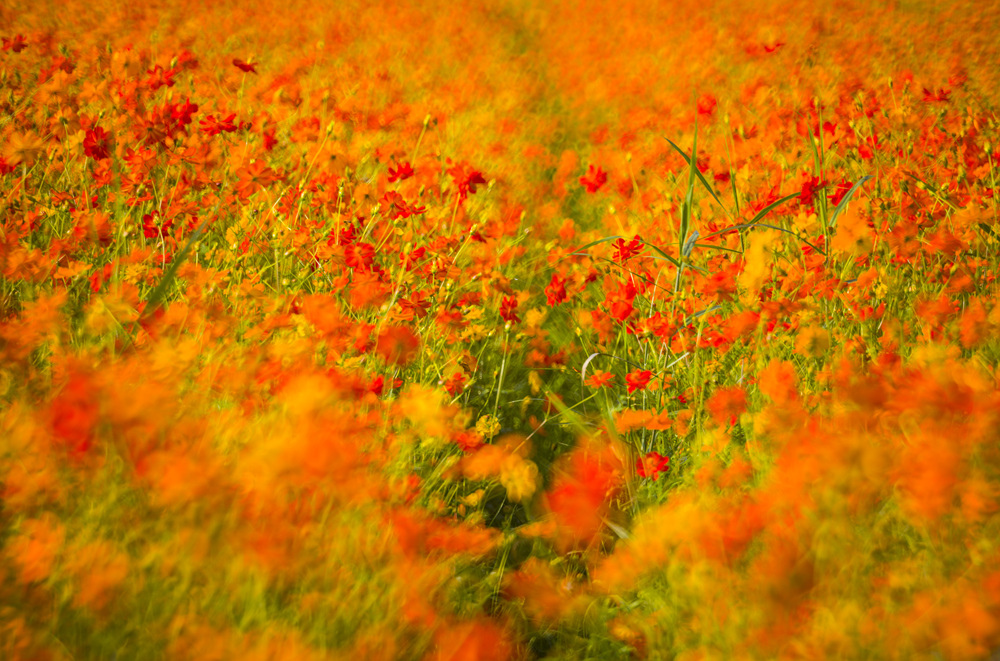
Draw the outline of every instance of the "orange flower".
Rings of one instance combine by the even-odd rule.
[[[88,608],[98,613],[105,611],[111,604],[118,591],[128,576],[129,564],[127,556],[117,551],[111,543],[103,540],[87,544],[75,551],[67,562],[67,571],[77,579],[77,589],[72,600],[76,608]]]
[[[513,657],[514,647],[507,630],[490,620],[484,618],[437,629],[435,636],[436,652],[435,661],[505,661]]]
[[[524,609],[533,619],[542,623],[556,623],[572,612],[584,609],[589,601],[585,595],[581,584],[570,577],[557,574],[549,563],[532,556],[515,572],[505,575],[503,579],[504,593],[509,600],[524,600]]]
[[[544,503],[556,521],[555,542],[562,550],[591,546],[604,528],[605,520],[610,511],[612,501],[621,486],[624,476],[622,462],[612,446],[600,447],[596,441],[589,441],[566,456],[561,461],[551,488],[544,497]]]
[[[746,410],[746,392],[741,386],[731,386],[717,389],[705,404],[714,421],[720,426],[729,425],[734,425],[738,416]]]
[[[248,164],[241,167],[236,171],[237,181],[235,187],[241,196],[245,198],[257,191],[265,188],[275,182],[281,180],[281,177],[272,169],[265,164],[262,160],[258,159],[253,161]]]
[[[617,432],[622,433],[627,433],[636,429],[645,427],[647,423],[651,421],[653,417],[653,412],[644,410],[623,409],[615,414],[614,422]]]
[[[3,155],[9,165],[13,166],[23,164],[30,166],[45,151],[45,141],[33,131],[22,133],[15,133],[11,135],[4,150]]]
[[[72,368],[68,382],[56,397],[50,408],[52,431],[57,440],[66,446],[74,456],[82,456],[93,446],[95,430],[99,419],[98,403],[90,375],[79,368]]]
[[[586,385],[592,388],[598,388],[610,386],[611,382],[615,379],[612,373],[600,370],[596,370],[585,382]]]
[[[763,393],[772,399],[775,404],[782,404],[797,399],[796,376],[794,366],[790,362],[772,359],[758,377],[758,386]]]
[[[390,365],[404,365],[410,362],[416,354],[420,345],[419,338],[408,328],[404,326],[387,326],[380,331],[376,343],[376,352]]]
[[[7,553],[19,571],[18,579],[25,584],[44,580],[49,577],[62,546],[65,534],[63,526],[50,515],[46,514],[42,518],[25,520],[22,524],[20,532],[8,544]]]

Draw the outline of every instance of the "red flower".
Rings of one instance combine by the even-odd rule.
[[[266,151],[271,151],[277,145],[278,141],[275,135],[275,130],[272,128],[262,133],[263,143],[264,147]]]
[[[452,439],[460,448],[463,452],[469,453],[477,450],[484,445],[483,438],[475,429],[471,429],[456,433]]]
[[[619,238],[614,244],[614,259],[623,264],[631,257],[639,253],[643,246],[642,241],[637,234],[635,237],[627,242],[623,238]]]
[[[90,288],[93,293],[98,293],[105,282],[110,279],[113,272],[113,263],[108,263],[103,266],[103,268],[97,270],[89,277],[90,284]]]
[[[189,98],[183,103],[175,104],[170,110],[170,116],[178,125],[185,126],[189,125],[192,121],[192,115],[198,111],[198,105],[191,103]]]
[[[622,323],[633,314],[634,310],[633,302],[637,293],[635,286],[630,282],[620,283],[617,291],[607,293],[605,304],[609,310],[612,317]]]
[[[11,50],[15,53],[19,53],[27,47],[27,42],[24,36],[20,34],[18,34],[11,38],[4,37],[2,40],[2,48],[4,51]]]
[[[824,188],[828,183],[820,180],[818,176],[809,176],[803,183],[799,201],[801,205],[809,209],[813,209],[813,200],[817,192]]]
[[[242,71],[246,73],[251,73],[256,74],[258,73],[256,69],[257,63],[249,63],[244,61],[240,59],[233,59],[231,63]]]
[[[385,384],[385,377],[380,375],[370,382],[368,386],[368,391],[380,397],[383,393]]]
[[[652,376],[652,372],[649,370],[636,370],[626,375],[626,381],[629,394],[637,390],[645,390]]]
[[[465,164],[458,164],[447,170],[448,174],[452,176],[458,188],[459,201],[465,201],[469,194],[475,194],[477,185],[487,183],[483,175],[480,171],[471,169]]]
[[[661,455],[655,452],[651,452],[643,457],[637,459],[636,468],[638,476],[645,478],[648,477],[657,480],[660,473],[665,473],[669,468],[669,457]]]
[[[70,373],[69,380],[52,402],[50,408],[51,429],[56,441],[78,459],[88,452],[94,443],[99,419],[99,410],[91,376],[74,367]]]
[[[827,196],[830,203],[835,206],[839,204],[850,190],[852,186],[851,182],[843,180],[835,186],[832,193]]]
[[[622,323],[634,312],[634,308],[632,299],[622,298],[615,298],[610,304],[610,313],[612,317]]]
[[[517,305],[517,299],[512,296],[503,299],[500,309],[500,316],[506,321],[512,323],[518,323],[520,320],[516,313]]]
[[[878,136],[873,133],[873,135],[865,137],[865,143],[859,144],[858,148],[859,156],[864,160],[871,160],[874,156],[874,150],[878,148],[879,142]]]
[[[232,122],[235,118],[235,112],[223,119],[217,120],[214,115],[210,115],[200,121],[201,130],[211,136],[215,136],[222,132],[233,132],[237,130],[237,126]]]
[[[407,271],[409,271],[416,267],[419,262],[423,259],[426,253],[426,248],[422,247],[419,247],[408,253],[400,253],[400,265]]]
[[[579,178],[580,183],[585,187],[588,193],[594,193],[604,185],[607,181],[607,175],[600,167],[596,168],[589,164],[587,174]]]
[[[567,300],[568,296],[565,287],[567,280],[561,277],[557,274],[553,274],[552,279],[545,289],[547,301],[550,306],[554,306]]]
[[[935,102],[946,102],[950,100],[951,90],[947,88],[939,88],[936,92],[931,89],[923,88],[923,100],[928,103]]]
[[[152,239],[168,236],[170,230],[174,224],[173,219],[165,219],[161,222],[158,221],[160,215],[159,211],[155,210],[152,213],[143,215],[142,219],[143,223],[143,231],[145,238]]]
[[[389,191],[382,197],[382,202],[387,205],[390,218],[394,220],[401,217],[408,218],[412,215],[418,215],[423,213],[427,210],[425,206],[409,206],[400,194],[393,191]]]
[[[465,373],[457,372],[444,382],[444,386],[446,391],[453,397],[457,396],[464,390],[466,379]]]
[[[414,175],[414,171],[410,163],[405,161],[399,163],[395,169],[391,168],[388,169],[389,174],[388,183],[393,183],[397,181],[402,181],[411,177]]]
[[[110,135],[102,128],[98,127],[87,131],[85,137],[83,144],[85,155],[97,161],[108,159],[110,156],[108,143]]]
[[[154,91],[162,87],[173,87],[175,83],[173,79],[177,72],[175,69],[165,69],[160,65],[156,65],[146,72],[150,77],[145,81],[145,85]]]
[[[359,269],[366,270],[371,268],[374,263],[376,253],[374,245],[364,242],[345,246],[344,254],[345,264],[352,269]]]
[[[718,100],[713,96],[709,94],[705,94],[700,97],[697,102],[697,110],[699,115],[711,116],[714,112]]]

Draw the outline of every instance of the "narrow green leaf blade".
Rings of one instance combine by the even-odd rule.
[[[727,209],[716,192],[701,172],[697,168],[695,163],[694,171],[697,177],[719,205],[729,216],[732,216],[731,212]],[[665,138],[670,145],[683,157],[686,163],[690,166],[692,165],[692,158],[687,155],[678,145],[669,139]],[[734,198],[735,196],[735,182],[734,185]]]
[[[855,193],[864,183],[873,178],[872,175],[866,175],[857,181],[849,190],[842,199],[835,209],[830,220],[830,225],[834,227],[837,217],[840,215]]]
[[[775,208],[793,199],[800,197],[800,193],[794,193],[781,198],[765,207],[751,220],[749,224],[752,225],[757,223],[764,218]]]
[[[172,260],[167,270],[147,300],[141,318],[134,323],[138,324],[140,320],[151,316],[161,304],[166,295],[167,291],[172,284],[180,267],[186,259],[189,252],[201,237],[208,223],[203,221],[201,225],[197,228],[183,248]]]

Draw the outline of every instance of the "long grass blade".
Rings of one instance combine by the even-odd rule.
[[[133,333],[136,327],[141,321],[150,317],[161,305],[169,288],[176,278],[177,272],[191,250],[204,233],[208,223],[204,220],[191,236],[183,248],[172,260],[167,270],[147,300],[142,314],[133,325]]]
[[[732,218],[732,214],[722,202],[720,197],[708,181],[696,166],[696,161],[685,153],[678,145],[669,139],[665,138],[670,145],[683,157],[686,163],[690,166],[694,164],[693,168],[696,176],[701,182],[705,188],[725,212]],[[736,196],[735,183],[733,183],[734,199]]]
[[[753,226],[769,214],[771,210],[787,202],[800,196],[799,192],[786,196],[764,207],[751,221],[719,230],[702,237],[702,239],[708,239],[733,231],[739,231]]]
[[[866,175],[853,184],[853,185],[845,195],[835,209],[831,217],[830,226],[834,227],[837,217],[840,215],[855,193],[864,183],[873,178],[872,175]]]

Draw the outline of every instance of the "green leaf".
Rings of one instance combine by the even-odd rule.
[[[644,240],[643,243],[661,255],[665,259],[680,269],[681,264],[675,259],[670,256],[660,248]],[[703,273],[707,273],[706,269],[690,264],[685,264],[685,267],[693,269]]]
[[[693,314],[685,320],[685,325],[690,323],[694,320],[704,315],[722,308],[722,305],[716,305],[703,309]]]
[[[762,209],[749,223],[754,224],[765,217],[775,208],[793,199],[800,197],[801,193],[793,193],[782,198],[770,204]]]
[[[830,226],[834,227],[837,218],[844,209],[859,187],[869,180],[873,178],[872,175],[866,175],[853,184],[853,185],[845,195],[835,209],[831,217]]]
[[[756,223],[757,226],[776,230],[790,234],[815,250],[820,254],[825,256],[825,252],[813,244],[794,232],[785,228],[778,226],[762,223]]]
[[[558,411],[565,419],[570,426],[575,427],[578,431],[586,433],[588,430],[588,426],[585,420],[578,414],[569,407],[558,397],[552,393],[548,393],[548,400]]]
[[[740,250],[733,249],[722,246],[711,244],[700,243],[696,243],[694,247],[712,249],[725,251],[738,254],[743,254]]]
[[[587,254],[582,252],[594,246],[621,238],[625,238],[616,234],[612,236],[606,237],[593,241],[581,247],[576,249],[573,254]]]
[[[1000,235],[998,235],[996,231],[986,223],[981,222],[977,224],[979,228],[986,232],[994,238],[1000,240]]]
[[[174,256],[167,270],[163,275],[160,281],[147,300],[146,305],[141,316],[133,325],[133,332],[142,319],[149,318],[161,304],[166,295],[167,291],[176,278],[177,272],[191,250],[203,234],[207,226],[207,221],[203,221],[191,236],[186,244],[178,254]]]
[[[591,242],[575,250],[571,255],[586,256],[590,256],[590,254],[583,251],[593,247],[610,241],[625,238],[619,235],[612,235],[614,236],[605,237]],[[658,253],[664,259],[676,267],[681,268],[680,262],[666,253],[660,248],[639,236],[638,239],[646,246]],[[704,269],[687,263],[685,266],[703,273],[708,272]]]
[[[756,225],[759,221],[765,217],[776,207],[792,199],[799,197],[800,193],[795,193],[784,197],[770,204],[764,208],[749,222],[731,226],[702,237],[703,239],[707,239],[733,231],[739,231]]]
[[[670,145],[682,156],[687,164],[693,167],[694,173],[708,191],[723,210],[732,218],[732,215],[722,202],[719,196],[701,172],[696,166],[696,161],[689,156],[675,143],[669,139],[665,138]],[[733,184],[734,200],[736,196],[735,181]]]
[[[687,239],[683,247],[682,252],[682,256],[689,257],[692,250],[696,244],[696,241],[700,233],[695,229]]]

